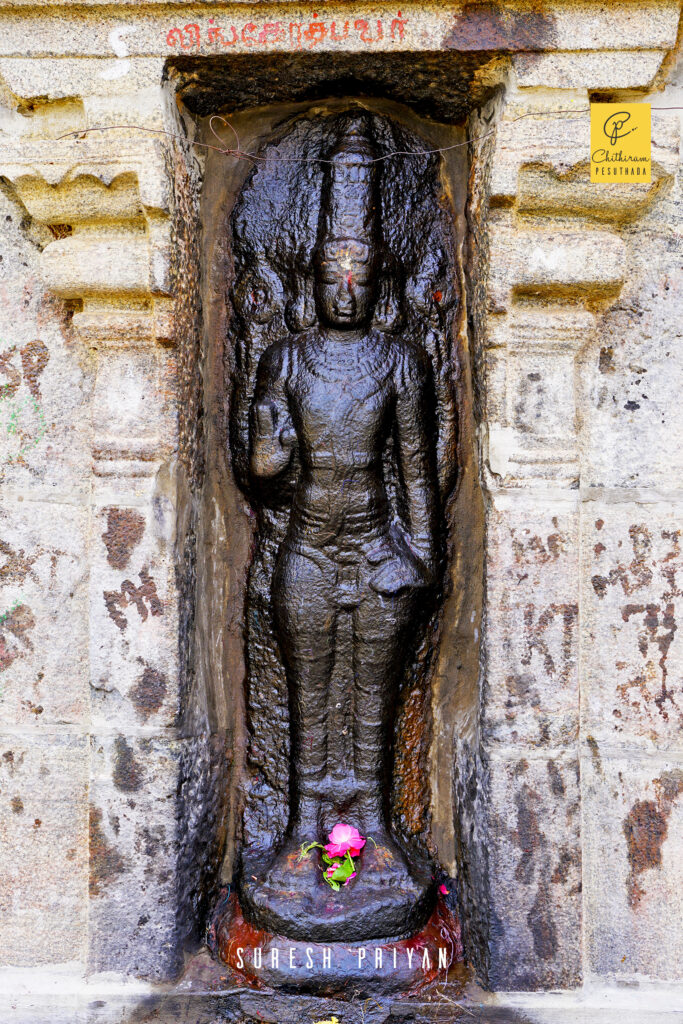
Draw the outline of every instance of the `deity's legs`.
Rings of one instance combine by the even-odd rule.
[[[273,587],[275,626],[287,671],[290,694],[291,765],[290,808],[290,829],[299,843],[318,839],[318,818],[320,795],[326,778],[328,737],[327,710],[328,691],[335,660],[336,612],[333,602],[333,573],[300,553],[285,550],[279,560]]]
[[[359,805],[362,810],[362,826],[368,832],[386,829],[390,783],[390,757],[395,703],[404,661],[405,646],[401,639],[406,635],[412,601],[405,593],[390,597],[379,595],[368,586],[353,616],[353,648],[354,714],[353,731],[355,774],[359,789]]]
[[[413,636],[410,624],[414,625],[415,597],[406,591],[394,596],[379,595],[368,586],[353,616],[354,727],[353,731],[355,774],[358,787],[357,811],[363,834],[371,837],[363,854],[364,871],[360,878],[367,878],[369,869],[373,883],[411,885],[408,867],[404,856],[391,836],[389,824],[389,807],[394,713],[406,660],[410,653],[410,645],[404,638]]]
[[[254,867],[255,873],[241,882],[241,896],[262,925],[273,931],[319,941],[350,936],[399,934],[424,915],[433,883],[421,862],[411,869],[404,853],[391,834],[389,820],[393,710],[413,635],[416,599],[407,591],[395,596],[378,595],[368,584],[376,568],[346,552],[341,561],[316,551],[306,554],[283,547],[273,579],[274,624],[286,668],[290,692],[291,751],[290,817],[287,834],[274,860]],[[343,667],[353,688],[353,769],[348,779],[351,808],[345,818],[369,837],[361,856],[360,872],[348,890],[335,895],[324,882],[316,852],[300,859],[301,844],[322,840],[321,806],[331,779],[328,758],[328,704],[336,650],[338,615],[351,613],[352,657]]]

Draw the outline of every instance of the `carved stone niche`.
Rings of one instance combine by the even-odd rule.
[[[448,785],[438,792],[439,765],[453,763],[453,698],[444,696],[443,665],[455,656],[468,581],[459,586],[455,568],[477,579],[477,543],[462,551],[479,527],[474,467],[461,257],[467,172],[463,149],[432,152],[461,141],[462,131],[423,121],[407,108],[381,100],[335,100],[268,108],[204,125],[206,141],[216,142],[213,132],[257,158],[239,159],[209,150],[202,197],[204,276],[203,304],[204,482],[197,515],[196,676],[228,711],[235,755],[223,879],[231,882],[211,919],[210,941],[215,953],[252,981],[331,991],[330,975],[255,970],[249,950],[275,943],[344,947],[349,958],[356,945],[423,941],[448,948],[448,963],[462,957],[454,900],[437,892],[453,870],[453,808]],[[335,891],[325,883],[319,849],[299,857],[303,843],[324,843],[337,822],[349,823],[367,837],[350,884]],[[397,971],[388,987],[414,986],[416,974]],[[457,539],[453,523],[469,518]]]

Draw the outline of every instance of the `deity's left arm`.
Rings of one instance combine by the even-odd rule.
[[[437,523],[438,494],[435,460],[435,400],[431,362],[427,353],[415,344],[405,349],[398,368],[396,384],[396,426],[395,433],[399,473],[404,499],[403,514],[409,534],[410,546],[423,564],[429,576],[433,578],[438,560]]]

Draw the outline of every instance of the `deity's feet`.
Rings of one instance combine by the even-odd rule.
[[[357,877],[336,892],[324,881],[319,851],[314,849],[302,859],[300,836],[293,835],[287,839],[278,853],[269,863],[245,858],[240,888],[240,899],[246,917],[262,929],[296,939],[324,942],[406,937],[420,929],[434,906],[435,884],[429,864],[416,857],[409,862],[401,849],[384,829],[377,828],[361,853]]]
[[[368,836],[360,860],[360,869],[356,880],[357,884],[369,889],[397,889],[413,895],[414,899],[419,899],[421,888],[420,883],[414,878],[404,853],[388,832],[383,829],[375,828]]]
[[[306,855],[301,854],[305,841],[300,834],[294,833],[286,838],[282,846],[266,872],[265,882],[270,889],[294,897],[306,895],[322,880],[322,871],[316,851],[312,851]]]

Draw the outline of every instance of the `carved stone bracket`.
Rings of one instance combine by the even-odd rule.
[[[51,228],[57,238],[43,249],[41,263],[43,278],[51,292],[73,304],[72,332],[75,338],[91,348],[109,350],[106,358],[99,361],[93,405],[93,468],[96,477],[141,477],[153,475],[173,443],[173,429],[161,399],[164,357],[154,353],[154,345],[173,342],[173,311],[171,289],[171,188],[166,157],[167,142],[139,133],[122,136],[86,137],[48,141],[23,140],[18,153],[2,162],[0,169],[33,219]]]
[[[579,477],[574,361],[598,323],[598,313],[616,300],[628,275],[629,253],[618,227],[642,216],[675,173],[678,157],[678,133],[670,121],[653,113],[653,181],[651,185],[595,185],[590,182],[588,159],[589,119],[586,101],[557,89],[552,99],[544,98],[544,109],[567,109],[568,115],[559,121],[526,108],[520,93],[513,97],[499,125],[495,152],[492,158],[489,286],[486,348],[488,461],[492,488],[549,482],[576,487]],[[521,111],[525,119],[515,120]]]

